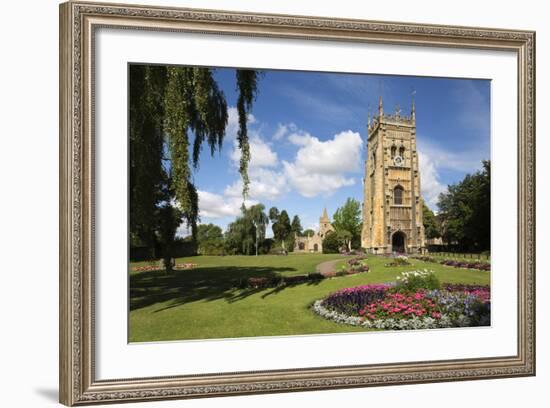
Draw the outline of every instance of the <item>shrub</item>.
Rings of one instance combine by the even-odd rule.
[[[358,256],[347,261],[347,266],[343,265],[341,271],[337,272],[337,276],[341,276],[359,273],[368,272],[369,270],[369,266],[365,264],[361,261],[367,258],[363,256]]]
[[[328,233],[322,242],[322,249],[323,253],[339,253],[340,245],[341,247],[341,242],[336,233]]]
[[[439,289],[441,285],[438,279],[435,275],[433,271],[423,270],[425,271],[418,271],[402,272],[400,276],[397,278],[397,282],[396,289],[399,290],[412,291],[410,292],[424,289],[425,290],[432,290]]]

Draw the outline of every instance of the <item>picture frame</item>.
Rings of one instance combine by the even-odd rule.
[[[60,5],[60,307],[60,402],[66,405],[206,397],[388,385],[528,376],[535,374],[535,32],[529,31],[387,22],[161,7],[94,3],[71,1]],[[98,379],[96,375],[96,260],[95,201],[97,188],[95,173],[96,157],[95,43],[97,30],[102,28],[170,33],[195,33],[260,38],[313,41],[318,40],[345,44],[364,43],[385,46],[405,46],[433,47],[451,50],[486,50],[513,52],[517,60],[517,229],[517,329],[517,351],[514,355],[407,362],[397,362],[246,371],[233,371],[165,376],[137,376],[130,378]]]

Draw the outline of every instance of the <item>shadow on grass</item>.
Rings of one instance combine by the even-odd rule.
[[[284,267],[247,267],[208,267],[189,270],[177,270],[169,274],[163,271],[156,271],[144,272],[130,275],[130,310],[135,310],[159,303],[171,301],[167,306],[157,310],[157,312],[179,306],[186,303],[197,301],[211,301],[223,299],[231,303],[244,299],[254,294],[266,290],[263,288],[237,289],[236,284],[239,280],[255,277],[273,278],[284,272],[296,271],[296,268]],[[275,288],[262,296],[264,297],[278,293],[283,289],[307,283],[305,282],[299,282]],[[306,282],[313,285],[315,282]]]
[[[265,298],[271,295],[275,295],[286,289],[304,285],[311,286],[315,286],[319,284],[322,280],[318,279],[319,280],[311,280],[302,282],[290,283],[273,288],[268,292],[267,292],[260,297]]]

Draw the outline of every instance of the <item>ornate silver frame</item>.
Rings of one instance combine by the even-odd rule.
[[[527,31],[338,19],[282,15],[253,14],[236,12],[76,2],[60,4],[60,401],[65,405],[184,398],[417,383],[526,376],[535,375],[535,32]],[[388,364],[329,367],[240,373],[128,379],[96,380],[94,366],[94,255],[93,238],[94,190],[93,53],[95,28],[106,26],[123,29],[178,31],[254,36],[369,42],[406,45],[421,45],[514,51],[517,55],[518,71],[518,225],[518,347],[516,355],[487,358]]]

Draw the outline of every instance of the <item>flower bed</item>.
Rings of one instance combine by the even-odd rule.
[[[192,269],[196,267],[198,265],[194,263],[184,263],[182,264],[175,264],[174,269]]]
[[[358,315],[360,310],[370,303],[383,298],[386,294],[386,292],[391,286],[387,284],[376,284],[372,285],[364,285],[340,290],[330,295],[323,300],[325,306],[331,309],[342,313]]]
[[[157,262],[159,263],[154,264],[136,267],[133,267],[131,270],[135,272],[144,272],[153,271],[164,270],[164,264],[161,262]],[[181,264],[175,264],[173,268],[179,270],[192,269],[194,268],[198,265],[194,263],[183,263]]]
[[[334,276],[339,276],[352,275],[352,274],[368,272],[369,270],[369,266],[361,262],[367,258],[363,256],[358,256],[347,261],[346,264],[341,267],[341,270],[336,272]]]
[[[491,264],[488,262],[477,261],[475,262],[469,262],[464,260],[460,260],[446,259],[439,260],[435,258],[427,256],[416,256],[413,258],[426,262],[438,263],[443,265],[456,267],[470,269],[474,269],[486,271],[491,271]]]
[[[323,317],[337,322],[370,328],[403,330],[408,329],[425,329],[449,327],[484,326],[490,325],[490,291],[489,286],[445,284],[440,288],[432,289],[418,288],[410,290],[411,277],[428,282],[434,283],[433,273],[423,271],[405,273],[393,284],[367,285],[343,289],[331,294],[325,298],[314,303],[312,307],[313,311]]]
[[[400,256],[395,257],[393,261],[384,265],[386,267],[406,266],[411,265],[411,264],[408,259],[408,257],[403,255],[398,255]]]

